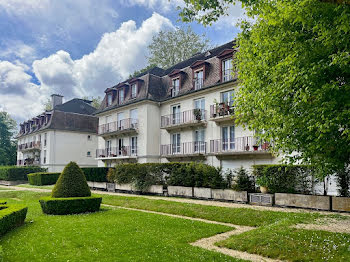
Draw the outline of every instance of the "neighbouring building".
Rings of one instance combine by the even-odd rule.
[[[92,115],[97,110],[91,105],[91,101],[82,99],[73,99],[67,102],[62,103],[63,96],[55,94],[51,96],[52,100],[52,110],[43,112],[43,113],[19,125],[21,130],[17,136],[18,143],[17,160],[17,166],[35,165],[47,168],[49,172],[58,172],[62,171],[65,165],[71,161],[75,161],[80,167],[90,167],[97,166],[97,161],[93,155],[97,146],[97,136],[98,118]]]
[[[249,167],[254,164],[277,163],[279,159],[273,156],[268,150],[269,143],[258,144],[254,132],[245,129],[241,126],[235,126],[232,119],[234,95],[239,86],[233,67],[232,60],[236,51],[233,47],[234,43],[230,42],[221,46],[194,56],[165,70],[157,67],[105,90],[105,97],[100,107],[94,114],[99,117],[98,138],[98,146],[95,156],[99,166],[113,166],[119,163],[128,162],[138,162],[201,161],[208,164],[225,168]]]

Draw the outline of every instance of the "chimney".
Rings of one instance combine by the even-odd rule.
[[[62,96],[58,94],[53,94],[51,95],[51,99],[52,109],[54,109],[57,105],[61,105],[62,104],[63,96]]]

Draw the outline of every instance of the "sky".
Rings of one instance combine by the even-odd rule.
[[[179,19],[177,7],[185,6],[182,0],[73,0],[0,0],[0,111],[6,111],[19,123],[29,119],[43,112],[45,102],[54,92],[63,95],[65,101],[75,98],[104,96],[104,90],[124,80],[136,70],[144,68],[147,64],[147,47],[150,43],[153,36],[162,30],[173,30],[177,27],[191,26],[194,31],[199,34],[205,34],[213,46],[223,44],[234,39],[239,31],[237,23],[244,15],[240,5],[232,5],[228,11],[228,15],[221,18],[209,28],[196,23],[182,23]]]

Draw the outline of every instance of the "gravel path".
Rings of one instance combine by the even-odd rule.
[[[298,228],[312,230],[320,230],[332,232],[341,233],[346,233],[350,234],[350,219],[343,220],[339,220],[330,218],[326,218],[324,219],[320,219],[315,222],[316,223],[310,224],[299,224],[292,227]]]

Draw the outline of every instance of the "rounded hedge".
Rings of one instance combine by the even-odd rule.
[[[83,172],[78,165],[74,162],[70,162],[64,169],[59,177],[53,190],[51,195],[53,198],[78,197],[87,197],[91,196],[91,192],[86,180],[85,176]]]
[[[42,210],[45,214],[58,215],[76,214],[90,212],[95,212],[99,210],[102,201],[102,197],[95,197],[91,196],[89,197],[82,197],[62,198],[44,197],[39,200]]]
[[[40,186],[45,185],[52,185],[56,183],[61,173],[57,172],[51,172],[53,173],[45,172],[40,172],[36,173],[32,173],[27,175],[28,176],[28,180],[30,185],[36,185]]]

